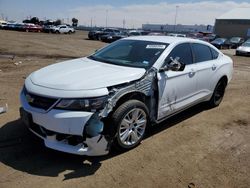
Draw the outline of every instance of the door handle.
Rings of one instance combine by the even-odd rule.
[[[217,66],[214,64],[213,63],[212,69],[213,71],[216,70]]]
[[[189,73],[189,77],[193,77],[195,74],[195,73],[194,69],[191,69]]]

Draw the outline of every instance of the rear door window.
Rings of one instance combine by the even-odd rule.
[[[195,62],[195,63],[199,63],[201,62],[213,60],[213,56],[211,50],[209,49],[211,48],[206,45],[197,43],[193,43],[192,46],[194,54]]]
[[[212,53],[213,59],[217,59],[219,55],[219,52],[212,48],[210,48]]]

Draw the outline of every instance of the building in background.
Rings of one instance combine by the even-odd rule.
[[[172,32],[181,33],[204,32],[213,32],[213,26],[209,25],[184,25],[180,24],[174,25],[152,24],[143,24],[142,27],[143,30],[155,32]]]
[[[222,37],[228,38],[236,36],[238,37],[249,38],[250,36],[250,7],[246,8],[237,8],[230,11],[217,18],[215,22],[215,27],[214,32],[218,35]]]

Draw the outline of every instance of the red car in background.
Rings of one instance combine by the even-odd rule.
[[[217,35],[210,32],[198,32],[196,33],[190,33],[188,36],[191,38],[202,40],[208,42],[210,42],[216,39],[217,38],[219,37]]]
[[[25,30],[23,31],[30,32],[40,32],[44,29],[39,25],[31,24],[25,24],[23,29]]]

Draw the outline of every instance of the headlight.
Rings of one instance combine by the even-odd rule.
[[[107,96],[102,97],[87,99],[63,99],[57,104],[55,108],[58,109],[70,110],[83,111],[92,111],[99,110],[104,108],[107,100]]]

